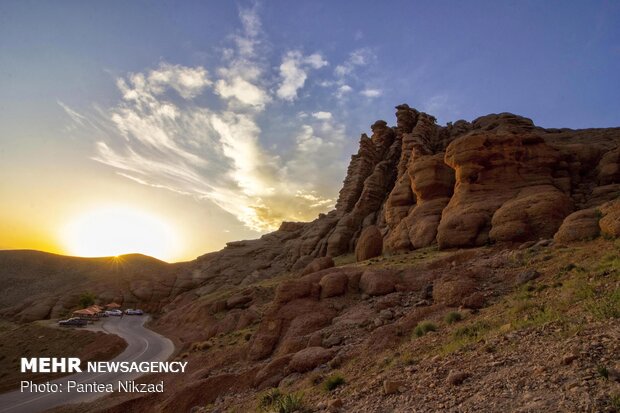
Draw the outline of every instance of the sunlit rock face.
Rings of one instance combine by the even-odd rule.
[[[486,115],[470,122],[463,120],[439,126],[434,117],[403,104],[396,107],[395,127],[380,119],[371,126],[372,135],[361,134],[358,152],[352,156],[335,209],[307,223],[283,222],[279,229],[256,240],[231,242],[221,251],[204,255],[193,261],[173,266],[155,264],[147,271],[140,265],[140,274],[119,280],[99,279],[91,291],[108,300],[114,300],[156,311],[171,311],[188,298],[187,290],[200,296],[212,293],[225,286],[250,286],[256,282],[289,272],[300,273],[317,257],[336,257],[354,252],[364,229],[373,226],[381,234],[383,254],[394,254],[434,245],[440,248],[464,248],[499,242],[507,243],[550,238],[571,242],[600,234],[615,236],[619,234],[616,203],[611,202],[620,196],[620,128],[571,130],[539,128],[529,119],[508,113]],[[65,288],[66,283],[41,299],[35,295],[24,305],[1,311],[18,319],[28,320],[56,316],[74,305],[83,288]]]
[[[372,135],[361,134],[358,152],[352,156],[335,209],[308,223],[284,223],[280,229],[257,240],[232,243],[222,251],[201,257],[197,261],[204,278],[214,282],[249,283],[287,271],[301,270],[315,257],[352,254],[363,229],[375,225],[383,235],[383,253],[398,253],[437,244],[440,248],[471,247],[496,242],[519,242],[553,237],[567,216],[582,209],[595,208],[620,195],[620,128],[572,130],[539,128],[529,119],[508,113],[486,115],[470,122],[462,120],[439,126],[434,117],[403,104],[396,107],[396,126],[380,120],[371,125]]]

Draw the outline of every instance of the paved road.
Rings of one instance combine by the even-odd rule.
[[[35,393],[15,391],[0,395],[0,413],[37,413],[63,404],[87,402],[109,394],[104,392],[100,393],[67,393],[67,381],[72,380],[84,383],[113,383],[116,390],[116,383],[120,380],[132,380],[143,374],[139,373],[90,373],[85,371],[51,381],[50,383],[62,383],[62,388],[66,391],[57,393]],[[98,323],[107,332],[118,335],[127,341],[128,345],[124,351],[113,360],[118,361],[140,362],[149,361],[165,361],[171,356],[174,346],[170,340],[142,326],[147,320],[149,316],[126,316],[121,319],[120,317],[109,317]]]

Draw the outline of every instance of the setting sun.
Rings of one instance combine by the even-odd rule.
[[[90,211],[77,217],[64,228],[62,235],[65,247],[70,254],[79,256],[90,257],[115,256],[130,253],[140,253],[165,260],[171,260],[179,250],[178,238],[171,226],[162,219],[147,212],[127,207],[112,206]]]

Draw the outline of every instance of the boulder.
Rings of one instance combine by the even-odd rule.
[[[334,263],[333,258],[328,256],[329,257],[320,257],[313,260],[302,270],[301,274],[302,276],[308,274],[314,273],[328,268],[334,267]]]
[[[337,273],[327,274],[320,280],[319,284],[321,287],[321,298],[325,298],[337,296],[345,294],[347,290],[348,279],[347,273],[343,272],[335,272]]]
[[[471,295],[475,290],[476,284],[473,279],[465,276],[460,277],[444,277],[435,282],[433,288],[433,297],[434,301],[450,306],[458,306],[462,304],[463,299]]]
[[[599,223],[600,213],[595,207],[574,212],[567,216],[554,236],[555,242],[566,243],[592,239],[598,237],[600,233]]]
[[[373,225],[365,228],[362,232],[356,246],[355,250],[356,260],[359,262],[381,255],[383,248],[383,237],[378,227]]]
[[[233,296],[226,300],[226,308],[230,309],[239,308],[244,308],[249,307],[250,303],[251,305],[252,297],[249,295],[240,294]]]
[[[448,374],[447,380],[448,384],[456,386],[461,384],[467,379],[472,376],[470,375],[472,374],[465,372],[455,372],[453,371]]]
[[[603,215],[599,222],[599,225],[602,233],[607,236],[616,238],[620,236],[620,199],[612,202],[607,203],[600,208],[601,212]]]
[[[312,292],[312,283],[307,279],[300,279],[298,280],[293,280],[284,282],[279,285],[276,290],[274,301],[281,304],[289,302],[293,300],[310,296]]]
[[[287,367],[292,357],[290,354],[275,358],[272,360],[257,373],[254,380],[254,386],[260,390],[271,387],[277,387],[280,382],[287,374]]]
[[[484,307],[486,300],[485,295],[481,292],[474,292],[468,296],[463,299],[461,303],[464,308],[473,309],[480,309]]]
[[[404,392],[406,388],[405,386],[406,386],[405,382],[401,380],[384,380],[383,383],[383,391],[385,395],[390,395]]]
[[[280,338],[280,334],[283,324],[281,319],[271,319],[269,320],[263,320],[259,326],[259,328],[252,338],[250,344],[248,355],[250,360],[258,360],[263,359],[271,355]]]
[[[492,129],[472,132],[453,141],[446,149],[445,162],[455,170],[456,182],[454,193],[443,212],[438,229],[437,240],[441,248],[479,246],[491,241],[522,241],[552,236],[558,229],[564,217],[570,213],[572,201],[554,186],[553,168],[560,162],[560,152],[548,145],[542,137],[535,134],[526,119],[502,114],[492,120],[492,115],[477,124],[481,127],[487,123]]]
[[[385,295],[394,292],[396,284],[400,281],[399,277],[390,270],[380,270],[372,269],[370,270],[366,270],[362,275],[360,279],[360,288],[362,292],[371,296],[380,295]]]
[[[326,349],[322,347],[310,347],[300,351],[293,355],[289,365],[292,370],[301,373],[311,370],[327,362],[332,359],[336,352],[336,349]]]

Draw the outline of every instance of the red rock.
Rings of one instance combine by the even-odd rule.
[[[600,207],[600,210],[603,215],[599,222],[599,225],[602,233],[608,236],[616,238],[620,236],[620,201],[614,201],[606,204]]]
[[[249,306],[251,304],[252,298],[251,296],[242,294],[238,294],[226,300],[226,306],[228,309],[239,308],[245,308]]]
[[[450,372],[449,376],[448,374],[447,382],[452,385],[458,385],[462,384],[465,380],[472,376],[470,375],[472,374],[465,372]]]
[[[595,207],[574,212],[567,216],[554,236],[555,242],[565,243],[592,239],[597,237],[600,233],[599,223],[600,213]]]
[[[313,369],[327,362],[332,359],[336,352],[336,349],[326,349],[322,347],[309,347],[294,354],[289,365],[292,370],[302,373]]]
[[[366,270],[362,275],[360,281],[360,287],[361,291],[369,295],[384,295],[395,291],[395,286],[400,280],[391,270],[376,270]]]
[[[334,267],[334,262],[332,257],[320,257],[316,258],[311,262],[302,270],[301,275],[311,274],[328,268]]]
[[[264,320],[260,325],[258,330],[251,339],[249,352],[248,355],[251,360],[259,360],[268,357],[273,351],[280,338],[280,334],[282,327],[282,320],[278,319],[274,319],[270,320]]]
[[[278,303],[286,303],[292,301],[296,299],[307,297],[311,295],[312,289],[312,284],[309,280],[305,279],[298,280],[293,280],[284,282],[279,285],[276,291],[274,301]]]
[[[280,382],[287,374],[287,367],[293,355],[288,354],[283,356],[277,357],[272,360],[256,374],[254,381],[254,387],[256,387],[260,390],[270,387],[277,387]]]
[[[347,290],[347,286],[349,278],[345,272],[336,272],[325,276],[320,280],[319,284],[321,287],[321,298],[326,298],[345,294]]]
[[[355,251],[357,261],[363,261],[381,255],[383,248],[383,237],[377,226],[370,226],[365,228],[364,229],[357,243]]]
[[[464,298],[472,294],[475,290],[476,283],[470,278],[461,276],[462,277],[445,277],[436,281],[433,287],[433,297],[434,301],[450,306],[460,306]]]
[[[462,302],[463,307],[470,309],[479,309],[484,307],[486,300],[485,295],[480,292],[474,292],[468,296],[463,299]]]
[[[406,386],[405,382],[401,380],[384,380],[383,383],[383,388],[384,394],[388,395],[405,392],[406,387],[404,386]]]

